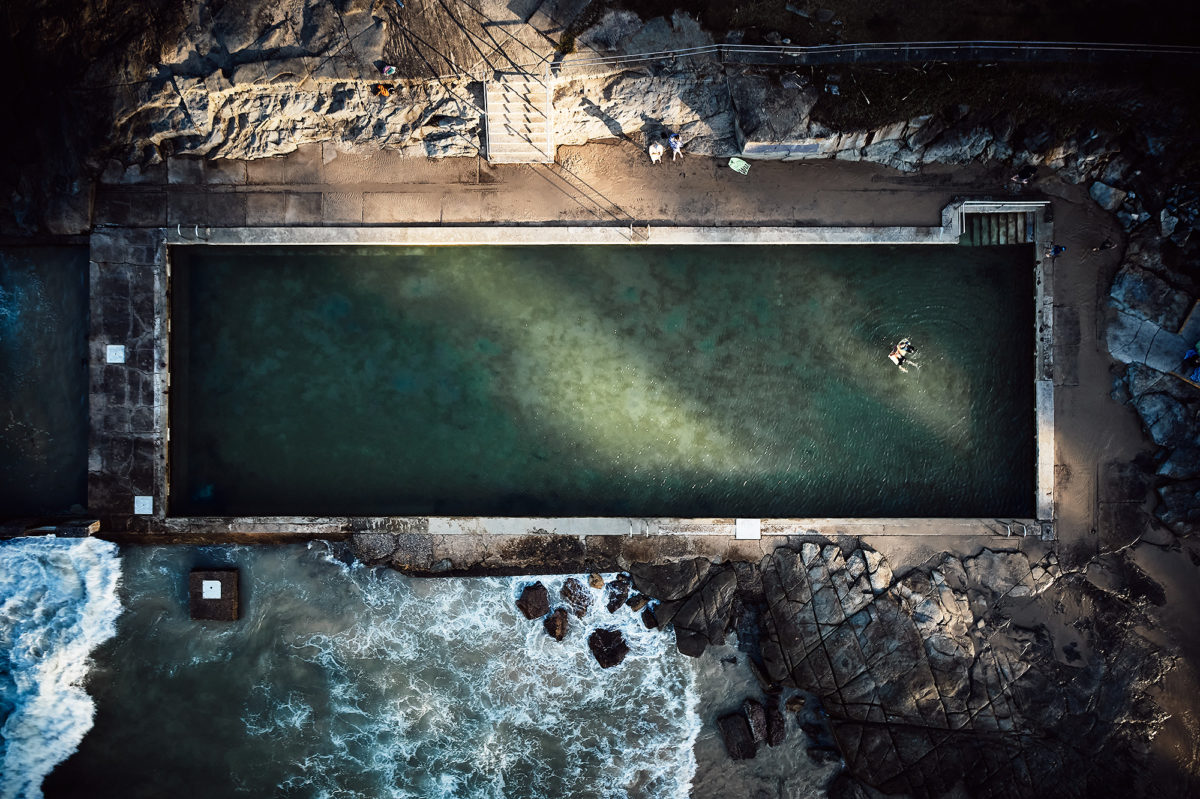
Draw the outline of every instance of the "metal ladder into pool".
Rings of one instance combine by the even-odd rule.
[[[970,246],[986,246],[1035,243],[1036,211],[1002,212],[968,212],[964,213],[963,236],[960,243]]]

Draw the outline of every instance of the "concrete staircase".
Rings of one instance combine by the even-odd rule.
[[[960,243],[971,246],[986,246],[1035,243],[1035,211],[1024,212],[992,213],[975,213],[967,212],[964,216],[964,228],[963,237]]]
[[[487,158],[492,163],[550,163],[554,162],[553,119],[551,88],[545,78],[517,72],[496,72],[495,79],[484,83],[487,138],[486,146]]]

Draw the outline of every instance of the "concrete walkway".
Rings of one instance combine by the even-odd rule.
[[[942,208],[957,194],[1006,196],[1005,176],[971,168],[932,167],[919,174],[902,174],[870,164],[823,161],[796,163],[755,162],[748,177],[734,172],[719,160],[687,155],[679,162],[655,165],[633,144],[560,147],[556,165],[492,165],[482,158],[434,160],[404,158],[391,152],[344,153],[329,144],[304,146],[288,157],[239,162],[179,158],[145,171],[109,169],[96,193],[95,223],[134,227],[229,227],[345,225],[502,224],[803,225],[937,225]]]

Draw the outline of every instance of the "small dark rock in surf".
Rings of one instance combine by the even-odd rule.
[[[568,604],[578,618],[583,618],[591,604],[591,595],[579,580],[573,577],[565,581],[560,592],[561,596]]]
[[[559,607],[552,613],[545,618],[543,624],[547,633],[557,641],[562,641],[565,637],[567,633],[569,616],[565,608]]]
[[[746,716],[752,737],[756,744],[765,741],[767,736],[767,718],[765,709],[762,704],[753,699],[746,699],[743,703],[743,710]]]
[[[785,719],[776,700],[766,708],[766,742],[771,748],[785,743],[787,733]]]
[[[545,616],[550,610],[547,589],[540,581],[525,587],[516,603],[518,607],[527,619],[536,619]]]
[[[635,594],[628,599],[626,603],[634,613],[639,612],[648,605],[650,598],[642,594]]]
[[[719,718],[717,724],[730,758],[735,760],[750,759],[755,758],[757,751],[757,746],[751,732],[750,727],[745,716],[740,713],[733,713]]]
[[[610,668],[621,663],[630,650],[620,631],[603,628],[598,628],[591,633],[588,640],[589,646],[599,665],[603,668]]]
[[[648,629],[657,629],[659,625],[656,617],[651,607],[646,607],[643,611],[641,616],[644,626]]]
[[[607,585],[608,597],[607,608],[610,613],[614,613],[625,603],[629,596],[631,585],[630,578],[626,575],[619,575]]]

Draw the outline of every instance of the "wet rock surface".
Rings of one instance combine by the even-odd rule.
[[[561,607],[556,609],[543,620],[544,628],[548,635],[558,641],[562,641],[566,636],[569,625],[569,618],[567,610]]]
[[[603,668],[610,668],[620,664],[628,653],[629,648],[622,634],[619,630],[604,628],[598,628],[589,635],[588,641],[589,647],[599,664]]]
[[[762,598],[739,588],[733,565],[710,565],[701,579],[673,566],[669,573],[682,575],[695,593],[684,597],[651,569],[633,569],[637,589],[666,588],[676,611],[659,621],[692,626],[675,629],[680,650],[690,655],[739,625],[739,615],[757,614],[761,667],[768,683],[816,693],[834,740],[822,741],[824,725],[814,720],[808,733],[815,756],[844,757],[851,783],[913,796],[942,796],[961,786],[972,796],[1038,797],[1044,785],[1054,785],[1073,797],[1135,789],[1137,754],[1160,722],[1146,691],[1167,666],[1162,653],[1133,630],[1141,616],[1135,604],[1074,574],[1064,575],[1053,553],[1033,560],[1023,553],[983,551],[973,558],[940,557],[896,579],[879,553],[860,548],[847,552],[832,544],[807,543],[798,548],[780,548],[753,567],[761,578]],[[732,757],[749,757],[757,741],[780,740],[779,717],[753,699],[717,723]],[[1040,623],[1023,626],[1021,619],[1050,618],[1066,604],[1082,610],[1086,622],[1073,628]],[[1074,767],[1080,752],[1089,752],[1087,774]],[[816,712],[792,697],[788,712]]]
[[[735,713],[723,716],[718,719],[717,725],[730,758],[734,760],[753,759],[757,753],[757,744],[754,738],[748,721],[744,714]]]
[[[516,603],[518,608],[526,618],[531,620],[543,617],[550,612],[548,592],[545,586],[539,581],[524,588]]]
[[[591,604],[591,594],[576,577],[566,579],[560,591],[562,599],[566,601],[575,615],[579,618],[583,618]]]
[[[623,574],[618,574],[606,587],[606,606],[609,613],[614,613],[626,602],[629,597],[631,583],[629,577]]]

